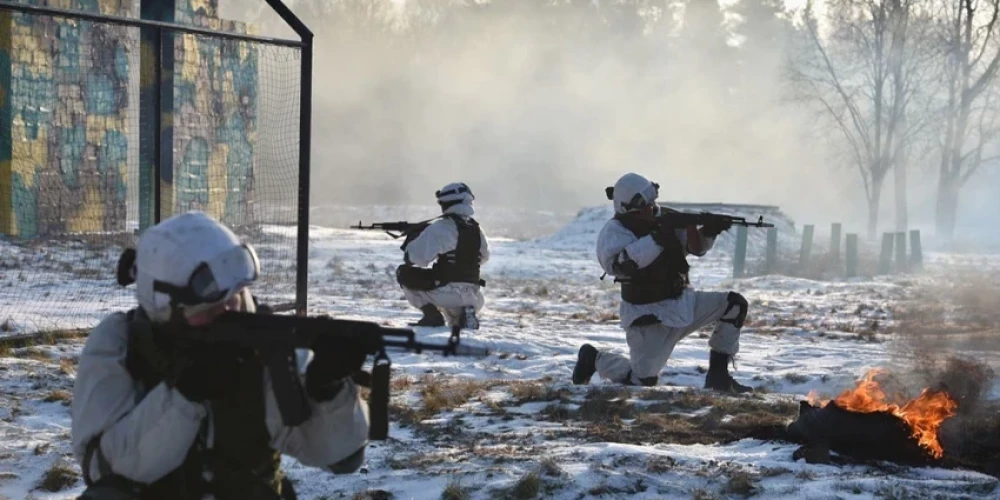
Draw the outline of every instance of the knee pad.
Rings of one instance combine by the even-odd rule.
[[[639,379],[640,383],[644,386],[649,387],[657,385],[658,380],[658,376],[650,376],[652,377],[641,378]]]
[[[732,324],[737,328],[742,328],[747,315],[748,307],[748,301],[741,294],[734,292],[729,292],[728,297],[727,295],[728,306],[723,315],[723,317],[727,316],[733,309],[737,309],[737,314],[735,318],[725,319],[720,319],[720,321]]]

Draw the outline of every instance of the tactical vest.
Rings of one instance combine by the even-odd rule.
[[[684,248],[673,230],[666,232],[666,247],[651,264],[638,270],[634,276],[616,279],[621,285],[621,300],[634,304],[648,304],[679,297],[689,284],[688,274],[690,267],[686,259]],[[648,235],[657,227],[655,223],[624,215],[616,214],[615,218],[638,238]]]
[[[212,450],[205,447],[207,418],[182,464],[167,475],[142,489],[140,500],[172,499],[177,500],[200,499],[204,493],[211,494],[218,500],[241,499],[280,500],[294,497],[294,493],[280,470],[281,453],[270,447],[270,435],[265,422],[265,400],[263,380],[263,364],[252,349],[244,349],[235,354],[241,358],[239,384],[228,397],[210,402],[212,425],[214,438]],[[157,334],[152,324],[136,309],[129,312],[129,341],[125,365],[132,376],[141,384],[143,395],[168,376],[177,357],[182,355],[169,341],[169,334]],[[211,472],[211,481],[204,479],[203,471]]]
[[[445,216],[454,222],[458,231],[458,241],[455,249],[439,256],[432,268],[436,279],[442,285],[453,282],[463,282],[480,284],[480,266],[481,232],[478,222],[471,218],[465,218],[451,214]]]

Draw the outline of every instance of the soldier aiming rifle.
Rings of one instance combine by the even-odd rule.
[[[734,292],[709,292],[693,290],[688,279],[689,265],[685,257],[690,254],[703,256],[713,247],[716,237],[734,225],[753,227],[773,227],[761,219],[750,223],[743,218],[711,213],[687,213],[659,207],[656,203],[659,185],[634,172],[621,177],[614,186],[606,189],[608,199],[614,202],[615,217],[607,222],[598,237],[597,257],[606,274],[611,274],[621,286],[620,316],[629,349],[629,356],[598,350],[588,343],[581,346],[573,373],[574,384],[588,384],[595,371],[603,378],[627,385],[656,386],[659,374],[679,341],[700,328],[714,322],[715,328],[710,340],[710,364],[704,388],[725,392],[746,393],[753,389],[735,381],[728,371],[729,360],[738,352],[740,331],[747,315],[748,302],[741,294]]]
[[[417,223],[401,222],[374,223],[368,226],[356,225],[353,229],[381,229],[394,238],[406,237],[400,248],[404,253],[404,263],[397,268],[396,279],[409,303],[423,312],[422,318],[411,326],[443,327],[447,322],[449,326],[475,330],[479,328],[478,313],[486,303],[480,288],[486,285],[480,276],[480,267],[489,260],[489,242],[477,221],[472,218],[474,194],[465,183],[451,183],[434,193],[443,215]]]
[[[368,322],[271,315],[268,306],[258,303],[249,288],[260,276],[260,264],[251,245],[242,243],[231,230],[200,211],[191,211],[164,220],[142,233],[136,249],[124,251],[118,265],[118,283],[123,286],[134,284],[138,307],[108,315],[91,332],[82,351],[73,390],[72,413],[73,454],[80,464],[87,487],[81,500],[230,499],[294,500],[293,486],[281,472],[281,455],[288,454],[303,464],[338,474],[353,472],[361,466],[369,439],[386,439],[389,378],[387,349],[432,350],[448,355],[484,355],[484,350],[460,346],[457,329],[446,345],[419,343],[411,330],[387,328]],[[357,386],[370,385],[373,394],[366,409]],[[361,369],[368,355],[376,356],[371,375]]]

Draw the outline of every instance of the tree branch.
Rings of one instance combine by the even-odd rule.
[[[843,101],[845,106],[850,114],[852,123],[857,130],[865,146],[866,151],[870,152],[872,148],[868,135],[867,127],[864,124],[856,107],[844,89],[836,72],[825,50],[822,45],[814,23],[806,21],[806,25],[815,47],[819,52],[822,58],[826,71],[832,79],[832,85]]]

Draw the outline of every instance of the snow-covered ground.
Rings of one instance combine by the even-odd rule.
[[[364,471],[340,477],[321,473],[286,458],[285,465],[302,499],[343,498],[415,498],[556,498],[718,498],[752,496],[759,498],[1000,498],[996,478],[968,471],[876,465],[816,465],[793,460],[794,445],[742,437],[758,423],[784,423],[796,417],[797,401],[813,390],[830,397],[849,387],[870,368],[883,367],[903,373],[912,367],[907,338],[894,311],[917,292],[968,270],[1000,270],[999,256],[928,254],[923,275],[855,279],[824,282],[778,276],[731,280],[731,259],[726,253],[691,259],[695,286],[709,290],[737,290],[752,301],[734,376],[761,389],[757,395],[735,398],[715,396],[700,390],[708,362],[707,331],[696,333],[679,344],[661,375],[661,387],[624,389],[595,378],[589,387],[573,386],[569,380],[577,349],[584,342],[626,353],[624,335],[617,322],[617,288],[610,279],[600,280],[592,242],[603,218],[580,212],[589,219],[582,232],[565,230],[527,240],[494,237],[490,262],[485,267],[487,305],[480,317],[482,329],[464,334],[465,343],[490,347],[493,353],[485,358],[445,358],[431,354],[392,353],[394,388],[390,440],[371,444]],[[0,357],[0,498],[69,499],[84,489],[69,452],[69,394],[82,339],[11,350]],[[311,312],[402,326],[420,315],[405,302],[392,274],[400,261],[399,242],[379,232],[313,227],[310,244],[309,305]],[[969,343],[965,353],[1000,367],[996,352],[985,351],[982,344]],[[419,328],[421,339],[443,343],[449,332],[444,328]],[[269,300],[291,300],[292,286],[271,286]],[[264,259],[276,254],[264,244],[260,253]],[[59,293],[58,282],[39,293]],[[112,252],[102,256],[106,266],[117,256]],[[989,396],[1000,399],[1000,390],[993,385]],[[268,228],[272,234],[287,232],[285,228]]]

